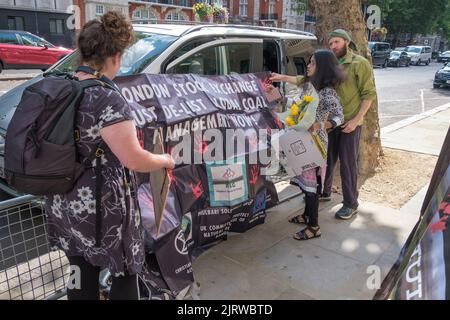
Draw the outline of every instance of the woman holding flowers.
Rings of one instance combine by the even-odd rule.
[[[315,116],[315,121],[309,129],[309,131],[313,136],[317,137],[322,146],[321,151],[326,154],[328,141],[327,130],[332,130],[343,123],[344,119],[343,113],[343,109],[335,89],[338,85],[345,81],[346,75],[339,65],[336,56],[330,50],[317,50],[310,59],[307,69],[307,73],[305,79],[305,90],[308,85],[312,85],[318,93],[319,101]],[[325,177],[325,167],[319,167],[304,171],[298,176],[292,179],[291,183],[298,185],[305,195],[305,212],[292,218],[288,221],[297,224],[303,224],[307,226],[294,234],[294,239],[299,240],[306,240],[322,236],[318,222],[319,196],[322,190],[322,182]],[[299,101],[292,103],[292,99],[287,99],[287,105],[291,106],[290,110],[290,114],[285,120],[286,126],[294,126],[300,124],[304,116],[304,107],[311,102],[312,97],[302,94]],[[297,77],[272,73],[270,80],[274,82],[287,82],[293,84],[297,84]]]

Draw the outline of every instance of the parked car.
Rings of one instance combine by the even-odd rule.
[[[402,51],[392,51],[389,58],[389,62],[388,65],[397,67],[404,66],[409,67],[410,63],[411,63],[411,59],[406,52]]]
[[[158,74],[171,73],[193,73],[205,75],[220,75],[236,73],[248,73],[270,71],[292,75],[304,74],[306,69],[306,62],[317,47],[317,39],[313,34],[294,30],[252,26],[226,25],[184,25],[164,24],[144,25],[140,24],[133,27],[136,32],[136,43],[129,48],[123,55],[121,68],[118,72],[118,76],[146,73]],[[75,51],[57,63],[44,73],[12,89],[0,97],[0,188],[9,194],[16,195],[14,190],[10,189],[4,181],[4,140],[8,125],[20,100],[22,93],[26,87],[54,73],[63,72],[74,72],[78,66],[79,53]],[[282,90],[286,93],[288,88],[282,86]]]
[[[380,66],[384,68],[388,66],[391,49],[390,44],[385,42],[369,42],[369,49],[371,50],[372,60],[372,64],[375,66]]]
[[[406,51],[410,57],[411,59],[411,63],[416,64],[414,65],[419,65],[422,63],[426,64],[424,65],[429,65],[431,61],[432,57],[432,48],[429,46],[407,46]]]
[[[446,87],[450,87],[450,62],[447,62],[443,67],[436,72],[433,84],[434,89],[435,88],[440,88],[441,86]]]
[[[447,51],[440,53],[437,59],[438,62],[450,62],[450,51]]]
[[[3,69],[41,69],[44,71],[61,59],[67,55],[73,52],[73,50],[61,47],[57,47],[45,40],[28,32],[20,31],[0,30],[0,74]]]

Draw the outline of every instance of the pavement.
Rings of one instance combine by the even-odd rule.
[[[428,185],[426,185],[400,209],[393,209],[383,205],[366,202],[361,203],[358,216],[349,221],[341,221],[334,218],[334,214],[340,207],[342,199],[337,195],[333,195],[332,201],[320,204],[319,219],[323,237],[303,242],[294,240],[292,236],[300,227],[287,222],[288,218],[302,212],[304,205],[303,196],[297,196],[267,211],[266,222],[242,234],[230,234],[227,240],[206,251],[193,262],[194,275],[199,287],[194,299],[248,299],[253,300],[270,299],[290,299],[299,300],[322,299],[372,299],[377,290],[367,282],[374,269],[379,271],[380,283],[397,259],[401,249],[419,217],[422,204]],[[450,123],[450,104],[436,108],[427,114],[416,115],[399,123],[382,129],[382,143],[384,148],[392,148],[436,155],[439,153]],[[298,190],[286,182],[277,184],[277,187],[284,197]]]

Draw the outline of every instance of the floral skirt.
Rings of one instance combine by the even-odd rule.
[[[326,166],[322,166],[324,167],[319,167],[310,169],[302,172],[300,175],[296,176],[291,179],[290,183],[297,186],[304,192],[316,193],[321,194],[323,190],[324,181],[326,172]]]

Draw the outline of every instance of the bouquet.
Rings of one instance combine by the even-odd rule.
[[[290,106],[286,112],[280,114],[280,118],[287,128],[292,128],[298,131],[308,131],[311,126],[313,125],[316,120],[316,113],[319,102],[319,98],[316,92],[312,86],[309,86],[304,95],[291,100]],[[327,157],[327,151],[316,132],[311,132],[311,135],[316,145],[320,151],[324,159]]]
[[[285,119],[285,124],[289,127],[291,127],[299,124],[305,116],[308,105],[314,100],[312,96],[306,95],[301,100],[295,101],[294,99],[294,103],[290,106],[289,110],[289,114]]]

